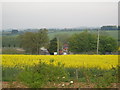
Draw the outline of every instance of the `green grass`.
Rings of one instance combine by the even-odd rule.
[[[10,67],[12,68],[7,67],[3,67],[2,70],[2,81],[16,81],[17,79],[17,77],[21,70],[17,68],[13,67],[14,68]]]
[[[106,33],[107,33],[112,37],[116,39],[118,39],[118,30],[114,30],[116,31],[106,31]]]
[[[69,34],[67,35],[72,35],[76,33],[80,33],[84,31],[57,31],[55,32],[49,33],[48,35],[50,39],[51,39],[58,35],[63,34],[67,34],[65,35]],[[118,30],[112,31],[114,30],[109,30],[103,31],[104,30],[100,31],[100,34],[103,35],[108,35],[116,39],[117,41],[118,37]],[[94,33],[98,34],[97,33],[97,31],[95,30],[89,30],[89,32]]]
[[[76,68],[67,68],[68,72],[70,73],[70,77],[75,80],[75,79],[79,81],[77,82],[84,82],[88,84],[93,83],[97,84],[96,85],[95,87],[101,88],[102,87],[106,87],[110,86],[111,83],[117,83],[118,81],[117,77],[118,73],[117,68],[115,68],[108,70],[104,70],[96,68],[80,68],[74,69]],[[76,75],[76,69],[77,71],[77,78]]]
[[[64,65],[58,63],[58,66],[53,65],[54,61],[55,60],[50,60],[50,64],[49,65],[43,62],[40,62],[40,64],[36,65],[33,67],[27,67],[23,70],[22,68],[22,70],[18,68],[7,68],[3,67],[2,75],[3,81],[18,81],[22,82],[26,85],[32,88],[39,88],[43,87],[49,82],[53,83],[68,82],[73,81],[82,82],[88,84],[95,84],[95,87],[99,88],[103,88],[107,87],[111,85],[111,83],[118,83],[118,77],[117,79],[118,73],[118,68],[113,68],[109,70],[104,70],[96,68],[65,68]]]
[[[71,35],[72,35],[76,33],[81,33],[83,31],[57,31],[55,32],[49,33],[48,35],[50,39],[52,39],[56,36],[59,35],[64,34],[68,35],[66,34]]]

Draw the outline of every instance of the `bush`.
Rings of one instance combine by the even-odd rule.
[[[16,81],[17,77],[17,76],[20,72],[21,70],[17,68],[13,67],[15,68],[10,67],[12,68],[8,67],[3,67],[2,72],[2,81]]]
[[[41,62],[37,65],[36,65],[33,67],[27,68],[22,72],[20,74],[18,78],[23,82],[29,85],[30,87],[35,88],[39,88],[43,86],[48,82],[53,82],[66,81],[68,77],[68,73],[66,71],[63,66],[63,64],[62,64],[58,66],[53,65],[53,62],[55,61],[49,62],[52,64],[49,64],[49,65],[43,62]]]
[[[52,58],[50,61],[50,64],[47,64],[43,62],[41,62],[38,64],[32,67],[25,67],[25,69],[20,69],[16,67],[12,68],[13,67],[3,67],[2,74],[3,75],[2,77],[3,81],[21,81],[29,87],[36,88],[44,87],[44,85],[48,84],[50,82],[58,83],[63,82],[67,82],[71,80],[79,82],[82,82],[88,84],[95,84],[95,87],[100,87],[98,88],[104,87],[108,87],[112,84],[110,83],[118,83],[119,77],[118,78],[119,74],[118,71],[120,67],[113,67],[113,68],[108,70],[102,69],[95,67],[97,68],[84,68],[86,67],[74,68],[72,67],[66,68],[63,66],[65,65],[60,62],[59,61],[57,65],[54,65],[54,61]]]
[[[104,70],[96,68],[86,68],[82,67],[84,68],[80,67],[82,68],[67,68],[67,70],[70,74],[70,78],[73,78],[74,80],[77,79],[76,75],[76,71],[77,69],[78,81],[80,82],[84,82],[90,84],[91,83],[95,83],[96,85],[96,87],[105,87],[110,86],[111,83],[117,83],[118,81],[117,82],[118,69],[117,68],[113,68],[109,70]]]

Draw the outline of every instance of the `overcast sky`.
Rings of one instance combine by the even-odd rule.
[[[45,3],[39,2],[34,2],[36,3],[30,2],[18,2],[16,3],[12,2],[2,3],[2,15],[3,29],[15,28],[19,29],[30,28],[72,28],[84,26],[91,27],[99,27],[103,25],[117,25],[118,23],[118,3],[116,2],[65,2],[43,2]]]

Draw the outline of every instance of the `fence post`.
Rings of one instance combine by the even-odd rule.
[[[76,78],[78,81],[78,69],[76,67]]]

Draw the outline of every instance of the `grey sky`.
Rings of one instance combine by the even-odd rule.
[[[71,28],[83,26],[94,27],[102,26],[103,25],[117,25],[118,23],[118,7],[117,2],[65,2],[67,3],[63,2],[43,2],[45,3],[40,2],[30,3],[31,2],[15,3],[11,2],[9,3],[3,3],[2,9],[3,29],[14,28],[19,28],[17,29],[24,28],[45,28],[43,27],[50,28]]]

